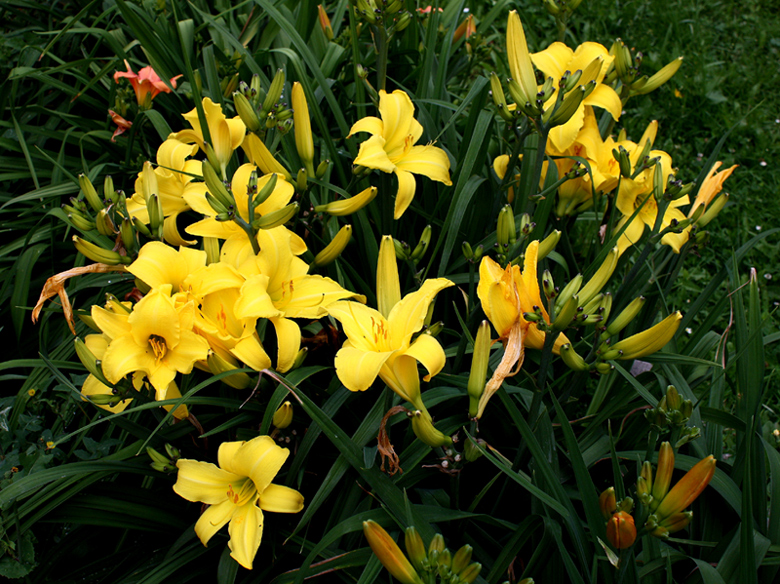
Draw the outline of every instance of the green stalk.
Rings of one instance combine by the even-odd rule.
[[[386,86],[387,64],[388,58],[388,40],[387,31],[383,23],[381,26],[374,27],[374,35],[376,54],[377,91],[381,90],[385,90]]]

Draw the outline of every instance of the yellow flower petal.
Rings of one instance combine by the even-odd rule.
[[[226,500],[221,503],[213,505],[206,509],[195,524],[195,532],[201,542],[205,546],[211,538],[214,535],[230,520],[236,508],[235,504],[231,500]]]
[[[390,343],[389,326],[388,321],[376,310],[355,302],[347,301],[338,301],[328,306],[327,310],[329,314],[341,322],[345,333],[352,346],[361,351],[385,351],[392,350]]]
[[[587,98],[583,102],[585,105],[602,108],[609,112],[615,120],[619,119],[622,112],[623,105],[618,95],[613,88],[603,84],[599,84]]]
[[[155,368],[155,360],[151,350],[143,350],[133,339],[132,335],[128,334],[112,340],[102,360],[102,368],[107,380],[116,385],[126,374],[136,371],[142,371],[148,373]],[[172,380],[172,375],[168,382]],[[166,383],[163,387],[168,387]]]
[[[269,279],[266,275],[261,274],[248,279],[242,284],[240,295],[233,308],[236,317],[241,319],[248,318],[268,318],[278,316],[282,313],[274,305],[267,291]]]
[[[373,135],[367,140],[361,143],[358,154],[354,161],[354,164],[368,168],[380,170],[389,173],[395,171],[395,166],[388,156],[386,150],[385,139],[380,135]]]
[[[408,95],[403,90],[396,90],[389,95],[383,90],[379,90],[379,110],[383,127],[382,137],[385,141],[384,147],[388,153],[403,147],[410,132],[410,128],[414,113],[414,107]]]
[[[100,330],[110,339],[117,338],[130,332],[130,327],[127,314],[118,314],[93,304],[91,311],[91,316]]]
[[[441,182],[448,186],[452,184],[450,177],[450,162],[446,153],[443,149],[430,145],[424,146],[414,146],[400,159],[396,161],[396,173],[400,171],[406,171],[425,176],[433,180]]]
[[[388,317],[392,309],[401,299],[400,282],[397,264],[397,260],[393,238],[387,235],[382,237],[378,256],[376,289],[377,291],[377,306],[379,311],[384,317]]]
[[[293,365],[300,349],[301,337],[300,327],[293,321],[287,318],[275,317],[269,319],[274,326],[276,332],[278,348],[277,362],[276,367],[277,371],[284,373],[290,369]]]
[[[549,139],[557,150],[562,152],[570,148],[575,141],[584,123],[585,107],[582,103],[569,120],[563,124],[555,127],[550,130]]]
[[[140,301],[134,307],[132,312],[128,318],[132,336],[139,347],[146,347],[151,336],[162,337],[166,345],[169,349],[175,347],[179,342],[181,331],[178,313],[169,294],[171,290],[170,286],[165,285],[151,291]]]
[[[88,397],[99,395],[112,395],[113,388],[105,385],[91,374],[85,380],[81,390],[82,400],[87,401]],[[124,411],[132,401],[132,399],[124,399],[114,406],[102,405],[97,404],[100,408],[108,411],[112,413],[118,413]],[[101,336],[99,335],[90,335],[93,336]]]
[[[201,250],[183,248],[178,251],[170,246],[160,242],[153,241],[146,244],[140,249],[137,259],[127,267],[128,271],[153,289],[166,284],[171,285],[173,291],[178,292],[185,279],[193,272],[206,265],[206,253]]]
[[[239,475],[249,477],[253,482],[258,492],[262,493],[271,482],[279,471],[289,455],[289,450],[278,446],[272,438],[263,435],[245,442],[236,450],[229,466],[229,470]]]
[[[552,77],[555,81],[560,80],[566,70],[570,70],[573,74],[576,70],[569,67],[569,63],[574,55],[574,51],[563,43],[559,42],[554,42],[546,49],[530,56],[533,63],[538,69],[544,73],[545,77]]]
[[[252,569],[253,561],[261,542],[263,529],[263,512],[252,502],[240,507],[234,512],[229,525],[229,532],[230,538],[228,545],[231,551],[231,556],[242,566],[247,569]]]
[[[316,275],[307,275],[294,280],[293,293],[283,307],[284,315],[289,318],[302,318],[315,319],[327,314],[325,307],[336,301],[351,298],[355,298],[364,303],[366,297],[347,291],[337,283],[329,278]]]
[[[379,352],[363,351],[353,347],[344,347],[336,353],[335,365],[338,378],[349,391],[365,391],[373,384],[380,370],[387,360],[394,352],[392,351]]]
[[[359,120],[353,125],[347,138],[359,132],[367,132],[373,135],[383,135],[384,125],[381,119],[373,116],[368,116]]]
[[[271,483],[260,495],[258,505],[264,511],[283,513],[295,513],[299,512],[303,509],[304,503],[303,497],[298,491],[288,487]]]
[[[408,348],[413,334],[422,328],[429,307],[435,296],[442,290],[455,284],[446,278],[426,279],[419,290],[407,295],[397,304],[393,308],[388,319],[393,348]]]
[[[417,363],[412,357],[405,355],[400,355],[388,360],[378,373],[380,377],[391,390],[411,404],[417,409],[426,410],[421,398],[419,376],[417,367]]]
[[[446,360],[445,354],[443,349],[439,343],[433,336],[423,333],[417,337],[404,354],[417,360],[428,370],[428,374],[423,378],[426,382],[441,371],[445,364]]]
[[[229,352],[248,367],[256,371],[261,371],[271,367],[271,360],[265,351],[256,334],[239,340],[234,347]]]
[[[399,219],[412,202],[416,189],[416,181],[412,173],[405,171],[396,171],[395,173],[398,180],[398,189],[395,202],[394,213],[394,219]]]
[[[173,487],[174,491],[180,496],[192,502],[201,502],[211,505],[216,505],[227,500],[228,485],[240,482],[243,477],[210,463],[180,458],[177,462],[178,473],[176,482]]]

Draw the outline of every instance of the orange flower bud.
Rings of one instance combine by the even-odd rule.
[[[684,510],[697,498],[709,483],[715,473],[716,463],[714,457],[710,455],[698,463],[686,473],[683,477],[666,495],[657,507],[655,513],[660,523],[665,523],[665,519]]]
[[[674,452],[669,442],[665,442],[661,444],[659,452],[656,476],[652,486],[652,494],[653,500],[650,506],[650,511],[655,511],[668,492],[674,468]]]
[[[608,522],[617,508],[616,498],[615,494],[614,487],[610,487],[602,492],[599,498],[599,506],[602,514]]]
[[[635,542],[637,533],[633,517],[624,510],[614,514],[607,524],[607,537],[610,543],[617,549],[625,549],[631,546]]]
[[[423,584],[422,580],[394,540],[390,536],[378,523],[370,520],[363,522],[363,531],[373,552],[393,577],[403,584]]]

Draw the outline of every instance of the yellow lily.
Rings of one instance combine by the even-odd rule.
[[[613,190],[617,185],[619,174],[619,166],[612,153],[616,142],[610,137],[602,141],[593,107],[586,106],[582,126],[573,143],[566,150],[558,151],[552,141],[548,142],[546,154],[561,157],[575,156],[583,158],[589,163],[591,173],[567,181],[558,188],[558,202],[555,213],[559,216],[571,215],[581,212],[592,205],[593,191],[607,193]],[[559,177],[569,172],[577,162],[569,158],[559,158],[555,160]]]
[[[526,102],[535,103],[538,88],[533,68],[534,66],[544,73],[545,77],[551,77],[557,88],[564,73],[582,71],[582,76],[576,84],[580,86],[596,81],[596,87],[582,102],[568,121],[551,129],[548,141],[559,151],[564,151],[572,145],[583,124],[586,106],[600,107],[607,110],[615,120],[619,119],[622,109],[622,103],[614,89],[602,83],[610,64],[614,58],[605,47],[596,43],[585,43],[574,50],[559,42],[554,43],[543,51],[530,55],[528,49],[526,39],[520,19],[515,10],[508,15],[507,30],[507,53],[510,72],[513,78],[519,85]],[[545,105],[545,110],[551,108],[558,96],[556,91]]]
[[[354,297],[364,303],[366,298],[346,290],[330,278],[308,274],[308,265],[294,254],[291,244],[291,231],[277,228],[258,232],[258,241],[261,250],[258,255],[249,257],[240,266],[239,270],[246,280],[242,285],[234,310],[239,318],[268,318],[274,326],[278,341],[277,369],[283,373],[291,368],[300,349],[301,335],[300,328],[291,318],[317,319],[326,315],[327,306],[337,301]]]
[[[182,286],[197,307],[193,325],[195,331],[208,342],[209,347],[229,366],[237,367],[237,359],[257,372],[271,367],[271,360],[264,349],[256,331],[257,315],[243,315],[236,308],[241,289],[247,280],[233,266],[222,262],[217,262],[196,271],[186,278]],[[257,303],[270,307],[270,316],[278,315],[266,294],[255,299]]]
[[[192,331],[194,316],[194,306],[192,302],[177,302],[177,298],[171,298],[171,285],[165,285],[153,290],[134,306],[130,314],[119,314],[94,305],[91,315],[95,323],[110,340],[102,360],[102,368],[107,380],[116,385],[126,374],[138,371],[145,373],[157,393],[158,400],[166,399],[167,391],[177,372],[190,373],[196,361],[205,359],[208,353],[208,343]]]
[[[504,270],[492,259],[485,255],[480,265],[480,278],[477,289],[483,310],[505,344],[504,356],[486,386],[479,403],[477,418],[481,417],[490,398],[499,389],[505,378],[515,374],[522,367],[525,347],[539,349],[543,348],[545,341],[545,333],[538,330],[537,326],[524,318],[523,313],[533,313],[537,307],[548,324],[550,320],[541,298],[537,277],[537,263],[539,243],[536,239],[526,249],[522,274],[519,267],[510,265]],[[565,335],[561,333],[557,336],[552,352],[559,354],[561,346],[569,342]]]
[[[628,226],[619,239],[617,244],[620,254],[640,240],[646,227],[653,228],[658,215],[658,205],[653,193],[655,178],[655,167],[644,170],[636,179],[625,179],[621,180],[616,202],[617,208],[623,215],[616,226],[618,232],[626,223]],[[673,219],[681,223],[687,216],[678,208],[689,204],[689,197],[686,195],[669,203],[661,220],[661,231],[670,226]],[[654,150],[649,153],[650,158],[657,157],[662,170],[661,175],[664,186],[673,174],[671,157],[666,152]],[[668,233],[662,237],[661,243],[668,245],[677,253],[688,239],[689,226],[681,233]],[[629,222],[631,215],[641,206],[640,212]],[[634,151],[641,150],[638,146],[634,146]]]
[[[277,181],[273,191],[266,200],[254,208],[254,217],[249,217],[247,192],[252,172],[257,170],[253,164],[244,164],[237,169],[232,178],[231,185],[232,194],[235,201],[235,209],[243,220],[249,222],[269,213],[279,210],[286,206],[294,194],[294,187],[281,176],[277,175]],[[189,226],[186,231],[192,235],[222,239],[227,239],[238,236],[243,240],[247,240],[245,233],[234,221],[216,221],[217,214],[205,198],[205,191],[185,195],[186,200],[193,210],[204,215],[204,219]],[[258,178],[257,185],[258,191],[262,189],[273,175],[265,175]]]
[[[225,171],[234,151],[243,143],[247,128],[238,115],[228,120],[223,112],[221,105],[213,103],[207,96],[202,102],[211,141],[210,145],[213,149],[222,171],[222,179],[226,178]],[[192,129],[186,129],[172,135],[171,137],[188,144],[197,143],[202,151],[206,152],[204,137],[196,108],[182,116],[191,124]]]
[[[173,245],[193,245],[194,241],[184,239],[176,227],[176,220],[181,213],[190,209],[184,195],[198,194],[205,197],[206,188],[204,182],[194,182],[195,178],[201,175],[201,162],[190,158],[198,150],[196,146],[170,137],[162,143],[157,152],[157,167],[147,162],[135,181],[135,193],[126,202],[127,209],[132,217],[136,217],[146,224],[150,223],[147,204],[150,194],[159,196],[165,218],[164,228],[166,241]]]
[[[166,284],[170,285],[173,292],[180,292],[183,284],[187,277],[198,269],[206,266],[206,252],[184,247],[177,250],[161,242],[153,241],[147,243],[141,248],[135,261],[127,267],[127,271],[151,288],[157,288]]]
[[[327,312],[342,323],[347,339],[335,358],[336,373],[343,384],[351,391],[364,391],[370,387],[378,376],[397,394],[420,410],[425,411],[420,394],[419,379],[416,362],[422,363],[429,373],[423,378],[427,382],[442,369],[445,363],[445,354],[440,344],[431,335],[421,334],[413,341],[414,334],[422,328],[430,304],[438,292],[454,284],[445,278],[426,280],[420,289],[402,298],[392,237],[384,236],[380,247],[377,283],[378,311],[355,302],[339,301],[327,306]]]
[[[390,94],[380,89],[379,94],[379,108],[380,118],[369,116],[361,119],[352,126],[348,138],[359,132],[368,132],[372,136],[360,145],[359,152],[354,164],[368,168],[380,170],[387,173],[395,173],[399,184],[395,203],[394,218],[399,219],[411,203],[416,189],[414,174],[420,174],[449,186],[451,182],[449,173],[450,167],[449,159],[445,151],[430,144],[423,146],[413,146],[422,137],[423,129],[421,125],[414,117],[414,106],[408,95],[399,89]]]
[[[254,558],[261,542],[263,529],[263,511],[282,513],[299,513],[303,507],[303,497],[297,490],[271,482],[278,473],[289,454],[289,450],[280,447],[268,436],[259,436],[249,441],[225,442],[220,445],[218,452],[218,467],[212,463],[183,459],[177,460],[178,476],[173,488],[176,493],[188,501],[205,503],[209,506],[195,524],[195,532],[204,545],[228,522],[230,538],[228,545],[233,558],[245,568],[252,569]]]
[[[552,129],[549,136],[550,142],[559,150],[564,150],[572,145],[584,122],[585,107],[590,106],[602,108],[609,112],[614,119],[618,120],[622,111],[622,102],[613,88],[602,83],[608,69],[614,58],[605,47],[597,43],[589,42],[584,43],[573,50],[562,43],[556,42],[543,51],[536,53],[531,57],[536,67],[544,73],[546,77],[552,77],[556,87],[566,71],[575,72],[581,69],[582,75],[577,85],[585,85],[591,81],[596,81],[596,87],[581,103],[573,116],[565,123]]]

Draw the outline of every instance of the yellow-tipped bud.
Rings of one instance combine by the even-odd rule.
[[[369,520],[363,522],[363,528],[364,534],[372,550],[382,564],[390,573],[396,579],[403,584],[423,584],[422,580],[409,561],[396,543],[382,527],[374,521]]]
[[[410,560],[414,567],[418,571],[425,571],[425,565],[427,562],[427,550],[421,537],[414,527],[408,527],[405,531],[405,547]]]
[[[506,205],[500,210],[497,222],[497,229],[496,233],[498,242],[500,246],[507,246],[515,242],[517,237],[516,227],[514,213],[510,205]]]
[[[639,89],[632,92],[638,95],[642,95],[653,91],[668,81],[679,69],[682,63],[683,57],[679,57],[668,64],[648,79],[646,83]]]
[[[290,401],[285,401],[276,411],[273,416],[272,422],[275,427],[281,429],[287,428],[291,423],[293,419],[293,407]]]
[[[622,360],[634,359],[655,353],[665,346],[674,336],[682,319],[682,314],[678,311],[673,313],[657,324],[642,332],[631,336],[616,343],[611,347],[615,351],[622,351],[621,356],[611,358],[618,358]]]
[[[416,262],[420,260],[426,251],[431,239],[432,229],[431,225],[429,223],[424,229],[417,244],[410,254],[410,258]]]
[[[561,236],[561,231],[555,230],[539,243],[537,259],[538,261],[546,257],[550,252],[554,250]]]
[[[323,205],[319,205],[315,207],[315,212],[323,212],[335,216],[342,216],[349,215],[356,212],[368,204],[376,197],[377,191],[377,187],[369,187],[353,197],[336,201]]]
[[[262,229],[266,230],[275,228],[288,222],[296,215],[299,209],[299,203],[291,203],[285,207],[269,213],[254,221],[251,226],[255,229]]]
[[[560,292],[557,296],[555,305],[556,313],[561,311],[564,305],[570,300],[573,295],[578,294],[582,283],[583,278],[581,274],[577,274]],[[578,296],[578,302],[579,300],[579,294]]]
[[[417,437],[424,443],[434,448],[453,445],[451,437],[444,434],[435,428],[430,416],[427,411],[415,410],[411,416],[412,429]]]
[[[285,79],[285,75],[283,69],[278,69],[272,81],[262,106],[262,112],[266,114],[272,110],[274,106],[280,98],[282,93]]]
[[[464,545],[456,552],[452,559],[451,567],[453,574],[459,574],[467,568],[471,561],[473,550],[470,545]]]
[[[573,349],[568,342],[560,347],[560,355],[565,364],[571,369],[575,371],[588,371],[589,367],[582,356],[581,356]]]
[[[108,265],[127,264],[132,263],[132,258],[120,255],[118,252],[107,250],[93,243],[87,241],[77,236],[73,236],[72,240],[77,251],[92,261]]]
[[[505,95],[498,76],[493,71],[490,75],[491,92],[494,104],[502,118],[507,121],[510,121],[514,119],[514,115],[509,110]]]
[[[262,124],[254,107],[243,93],[239,91],[233,93],[233,100],[236,111],[242,121],[250,132],[257,132],[262,128]]]
[[[607,537],[610,543],[617,549],[625,549],[631,547],[635,542],[637,533],[633,517],[628,513],[621,511],[612,516],[607,525]]]
[[[468,383],[467,389],[469,397],[469,417],[474,418],[477,414],[479,402],[485,388],[485,380],[487,372],[490,354],[490,326],[487,320],[483,320],[480,325],[474,344],[472,363]]]
[[[611,249],[599,268],[590,280],[580,289],[579,294],[581,305],[585,304],[600,292],[606,284],[616,268],[619,256],[619,248],[616,246]]]
[[[286,180],[291,180],[291,174],[273,155],[268,149],[259,137],[254,134],[248,134],[245,138],[242,147],[253,164],[254,164],[265,174],[278,173],[285,177]]]
[[[607,327],[601,338],[603,340],[618,333],[629,324],[633,321],[643,306],[646,298],[640,296],[632,301]]]
[[[104,206],[98,195],[96,190],[89,177],[81,173],[78,177],[79,185],[83,194],[84,194],[86,200],[95,212],[100,211]]]
[[[321,251],[317,255],[311,265],[314,266],[324,266],[330,264],[338,258],[346,247],[350,240],[352,235],[352,225],[344,225],[339,231],[330,243]]]
[[[88,371],[99,381],[104,385],[111,387],[112,385],[104,376],[100,362],[87,346],[81,338],[77,337],[74,340],[75,349],[79,359]]]
[[[314,176],[315,170],[313,165],[314,153],[314,147],[309,110],[304,90],[300,83],[294,82],[292,90],[292,104],[294,115],[294,131],[296,147],[299,155],[304,164],[309,175]]]
[[[704,227],[714,219],[721,211],[728,202],[730,195],[727,193],[723,193],[707,206],[705,210],[696,223],[697,227]]]
[[[231,363],[213,351],[207,356],[207,365],[212,374],[216,375],[221,373],[239,369],[232,363]],[[225,377],[221,380],[232,388],[239,389],[244,389],[252,384],[251,378],[245,373],[239,372]]]
[[[81,232],[85,232],[93,230],[96,228],[96,222],[92,220],[78,212],[73,212],[68,214],[68,218],[73,226]]]
[[[214,167],[208,162],[203,162],[201,166],[203,177],[210,195],[214,197],[225,211],[214,211],[221,212],[226,212],[229,208],[235,204],[232,194],[228,190],[225,185],[219,177]]]
[[[102,209],[97,212],[95,226],[100,234],[110,237],[114,237],[117,233],[116,228],[107,210],[106,209]]]
[[[569,297],[568,301],[559,309],[552,324],[555,331],[561,331],[565,330],[576,316],[579,303],[579,296],[575,294]]]

